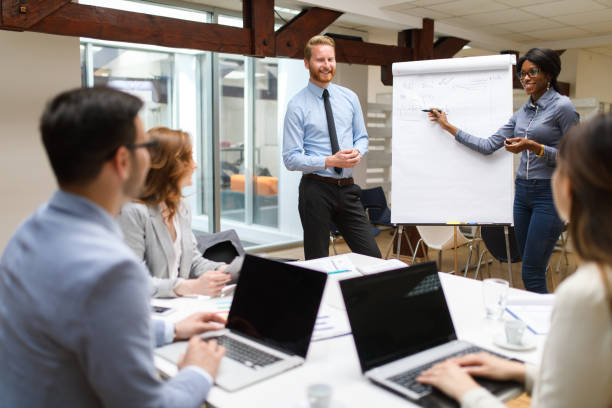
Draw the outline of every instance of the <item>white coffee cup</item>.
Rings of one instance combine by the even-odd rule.
[[[497,320],[501,319],[506,306],[507,295],[509,287],[509,282],[502,279],[491,278],[493,279],[484,279],[482,287],[483,301],[485,308],[486,316],[488,319]]]
[[[513,345],[522,345],[522,341],[524,332],[526,327],[526,325],[523,321],[519,320],[507,320],[504,324],[505,331],[507,343]]]
[[[307,397],[310,408],[328,408],[330,404],[333,389],[330,385],[322,383],[316,383],[308,386],[307,389]]]

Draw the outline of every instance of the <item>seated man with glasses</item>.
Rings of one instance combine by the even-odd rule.
[[[205,330],[219,328],[225,321],[211,313],[199,313],[175,324],[151,320],[148,271],[123,242],[119,227],[114,218],[125,203],[139,194],[150,166],[149,148],[155,145],[148,137],[138,116],[142,103],[138,98],[109,88],[93,88],[68,91],[57,96],[48,104],[41,120],[42,140],[60,189],[19,227],[7,245],[0,262],[0,360],[3,364],[0,374],[0,405],[14,407],[188,407],[203,405],[224,352],[214,341],[206,343],[197,335]],[[177,375],[165,383],[158,378],[153,361],[153,346],[190,338],[190,342]]]

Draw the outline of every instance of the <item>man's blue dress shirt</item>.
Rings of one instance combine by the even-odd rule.
[[[352,168],[344,168],[341,174],[337,174],[333,167],[325,168],[325,158],[332,155],[331,145],[325,109],[322,95],[324,89],[309,81],[308,85],[293,97],[288,104],[284,122],[283,147],[283,157],[284,163],[288,170],[316,174],[327,177],[344,178],[352,176]],[[331,83],[327,86],[340,150],[357,148],[363,157],[368,152],[368,137],[360,104],[357,95],[349,89]]]

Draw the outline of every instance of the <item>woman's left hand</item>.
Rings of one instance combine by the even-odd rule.
[[[528,139],[517,137],[513,138],[509,138],[504,141],[504,145],[506,150],[512,153],[516,154],[520,153],[525,150],[533,150],[534,147],[532,145],[534,142]]]
[[[467,391],[480,386],[464,370],[453,358],[433,366],[419,375],[416,380],[422,383],[432,385],[451,397],[459,401]]]

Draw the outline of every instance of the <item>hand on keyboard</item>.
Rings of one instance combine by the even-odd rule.
[[[235,339],[227,336],[221,336],[215,339],[227,349],[227,357],[247,366],[248,368],[258,369],[274,363],[280,360],[279,358]]]
[[[190,340],[185,354],[180,357],[178,365],[179,369],[187,366],[194,365],[203,369],[209,373],[214,378],[216,377],[219,365],[225,353],[225,348],[217,343],[216,340],[205,341],[198,336],[193,336]]]
[[[468,391],[479,386],[463,368],[452,359],[450,359],[433,366],[419,375],[416,380],[421,383],[434,386],[451,397],[459,401],[464,394]]]
[[[516,381],[521,383],[525,383],[525,367],[523,363],[496,356],[486,352],[480,352],[451,359],[465,370],[468,374],[479,377],[502,381]]]
[[[424,371],[417,377],[417,381],[426,384],[432,385],[451,397],[459,401],[464,394],[471,389],[480,386],[470,375],[500,381],[511,381],[524,382],[525,378],[525,371],[524,364],[493,355],[487,352],[479,352],[451,358],[443,362],[439,363]]]
[[[192,336],[213,330],[219,330],[223,328],[226,322],[224,318],[212,312],[198,312],[200,313],[195,313],[180,321],[175,324],[175,333],[174,340],[184,340],[188,339]]]

